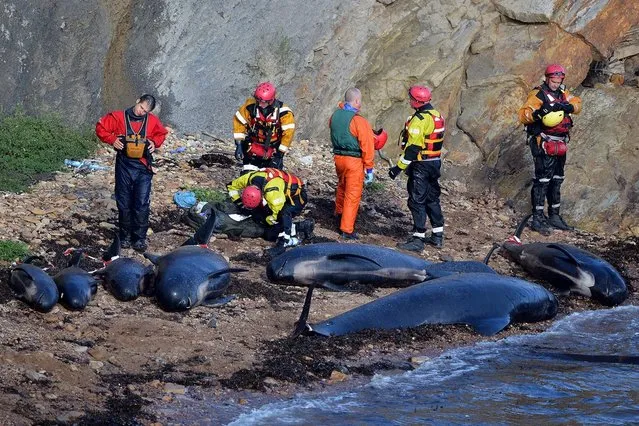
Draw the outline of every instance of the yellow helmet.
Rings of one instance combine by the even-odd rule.
[[[552,111],[542,117],[542,122],[544,126],[549,128],[554,127],[561,123],[563,121],[564,117],[564,112],[562,111]]]

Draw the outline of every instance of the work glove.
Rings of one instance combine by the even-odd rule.
[[[538,110],[534,111],[532,115],[535,120],[541,120],[543,117],[551,112],[556,111],[553,106],[547,103],[544,103]]]
[[[278,151],[273,154],[273,155],[270,162],[270,167],[278,169],[282,170],[283,166],[283,158],[284,154],[282,152]]]
[[[365,173],[364,184],[366,185],[370,185],[374,180],[374,170],[372,169],[367,169]]]
[[[244,155],[242,149],[242,144],[239,140],[235,142],[236,146],[235,153],[234,155],[236,160],[238,161],[242,161],[244,157]]]
[[[389,176],[394,180],[402,171],[400,167],[399,166],[395,166],[390,169],[389,170]]]
[[[284,236],[278,238],[276,244],[276,246],[284,247],[285,248],[297,246],[299,243],[299,239],[296,237],[292,237],[288,235],[284,235]]]
[[[565,103],[561,103],[555,104],[559,106],[559,110],[564,111],[564,112],[569,114],[574,112],[574,106],[568,102],[563,102]]]

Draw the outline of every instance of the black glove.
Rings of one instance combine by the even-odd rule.
[[[238,161],[242,161],[244,157],[244,155],[242,149],[242,143],[237,141],[235,142],[236,146],[235,153],[234,155],[236,160]]]
[[[538,110],[534,111],[532,115],[535,120],[540,120],[546,115],[553,111],[555,111],[554,106],[549,105],[551,104],[544,103]]]
[[[283,167],[283,158],[284,154],[282,152],[278,151],[274,153],[271,159],[270,164],[269,166],[273,168],[280,169],[280,171]]]
[[[568,102],[563,102],[565,103],[560,103],[558,104],[560,109],[559,110],[563,111],[566,113],[570,114],[574,112],[574,105],[573,105]]]
[[[389,168],[389,173],[388,173],[391,178],[392,179],[394,180],[402,171],[400,167],[399,166],[395,166],[390,169]]]

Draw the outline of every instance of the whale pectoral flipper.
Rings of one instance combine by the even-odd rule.
[[[578,266],[582,266],[583,264],[582,262],[578,260],[575,256],[563,247],[557,244],[548,244],[547,247],[556,249],[560,251],[564,254],[573,262]]]
[[[342,285],[337,284],[330,282],[322,282],[321,287],[325,288],[332,291],[339,292],[348,292],[349,290],[345,287]]]
[[[477,332],[482,335],[487,336],[493,335],[504,329],[510,322],[510,315],[505,315],[500,317],[485,318],[469,321],[469,325]]]
[[[202,305],[209,307],[219,307],[224,305],[230,302],[236,298],[236,295],[226,295],[228,296],[223,296],[207,299],[205,299],[202,303]]]

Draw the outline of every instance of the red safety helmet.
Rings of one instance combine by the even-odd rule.
[[[255,90],[254,95],[255,99],[259,102],[260,101],[267,102],[271,102],[275,100],[276,92],[276,88],[272,83],[268,82],[263,82],[258,85]]]
[[[546,67],[545,71],[545,75],[547,78],[553,76],[560,76],[564,78],[566,73],[564,67],[559,64],[551,64]]]
[[[262,199],[262,195],[261,191],[257,186],[253,185],[248,185],[243,191],[241,197],[242,203],[245,208],[249,209],[253,209],[259,206]]]
[[[383,148],[387,141],[388,137],[388,135],[385,129],[381,128],[379,129],[374,131],[374,146],[375,150],[379,150]]]
[[[430,89],[424,86],[415,85],[415,86],[410,87],[409,92],[410,101],[411,107],[415,108],[419,108],[427,103],[431,100],[431,93]]]

